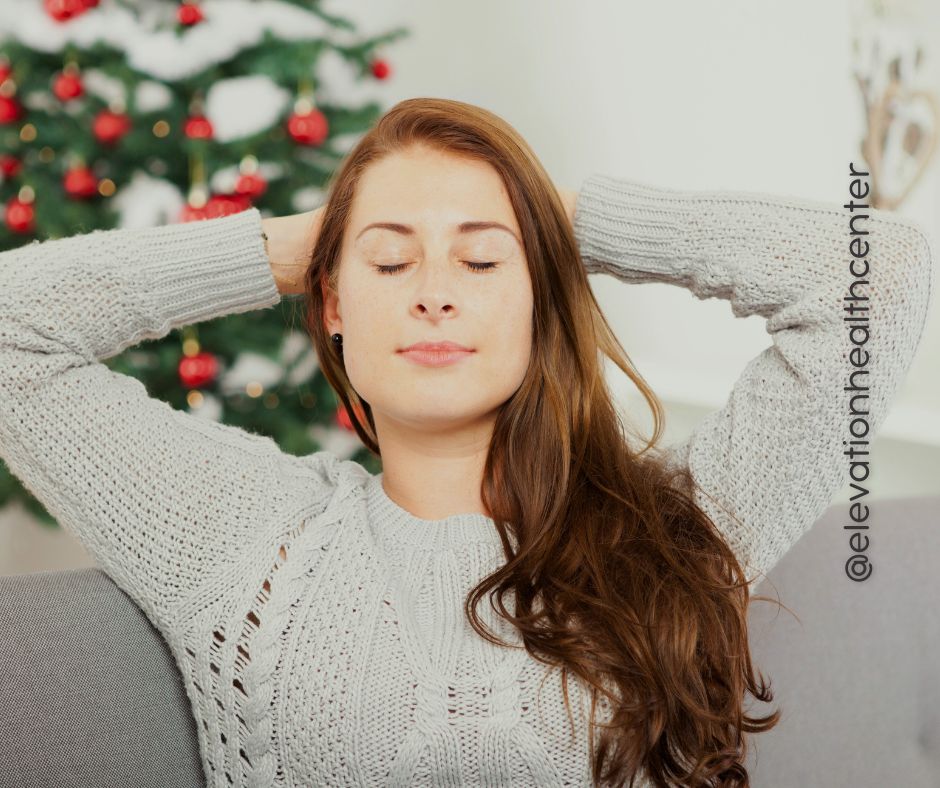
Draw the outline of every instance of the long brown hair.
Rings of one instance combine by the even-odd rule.
[[[502,539],[507,562],[469,592],[464,610],[474,630],[494,644],[506,646],[478,617],[476,607],[486,593],[499,613],[518,628],[528,653],[545,664],[561,668],[568,715],[567,679],[569,671],[591,686],[590,743],[594,784],[632,785],[642,773],[657,786],[748,786],[743,733],[767,731],[778,723],[779,710],[764,718],[747,717],[742,708],[745,690],[764,702],[774,699],[767,684],[755,682],[747,635],[748,581],[726,541],[694,499],[691,473],[655,454],[663,429],[663,408],[611,331],[591,290],[571,226],[554,185],[527,144],[509,124],[487,110],[460,101],[414,97],[394,105],[354,147],[331,178],[326,209],[306,277],[306,327],[317,350],[323,372],[350,415],[354,428],[369,451],[381,457],[371,408],[353,389],[325,328],[321,280],[336,288],[342,241],[359,177],[372,162],[416,145],[489,162],[502,177],[520,226],[532,282],[534,302],[531,360],[522,385],[499,409],[486,461],[481,494]],[[632,448],[605,381],[602,353],[632,379],[653,412],[654,435],[638,452]],[[611,710],[595,751],[594,729],[599,694]],[[503,603],[507,593],[516,601],[514,614]],[[519,550],[506,538],[512,532]]]

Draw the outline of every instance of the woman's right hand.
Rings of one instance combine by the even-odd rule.
[[[281,295],[304,294],[304,275],[310,262],[314,245],[319,233],[325,209],[325,205],[313,210],[281,217],[262,218],[262,228],[267,237],[266,247],[272,272]]]

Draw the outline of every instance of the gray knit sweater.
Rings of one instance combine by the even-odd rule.
[[[559,671],[552,671],[535,699],[544,668],[523,650],[501,650],[476,635],[461,613],[466,591],[504,560],[492,520],[471,512],[433,521],[418,519],[386,497],[379,477],[323,451],[300,457],[282,452],[273,440],[188,414],[149,397],[142,384],[99,363],[142,340],[163,337],[175,327],[274,305],[280,300],[263,246],[259,211],[254,208],[226,218],[146,229],[118,229],[29,244],[0,255],[0,457],[163,633],[180,667],[195,717],[209,786],[553,786],[590,784],[586,728],[589,693],[569,681],[577,736],[570,739]],[[672,190],[597,174],[582,183],[574,226],[585,266],[629,283],[666,282],[686,287],[699,298],[726,298],[735,316],[762,315],[772,343],[744,367],[723,408],[706,417],[684,444],[668,448],[667,459],[688,465],[703,492],[699,499],[749,572],[766,572],[816,520],[849,479],[844,442],[850,440],[847,387],[852,370],[845,298],[865,294],[863,318],[871,327],[861,385],[870,384],[870,439],[879,428],[913,358],[925,322],[932,276],[930,243],[921,225],[875,210],[855,225],[868,233],[870,273],[850,269],[849,210],[834,204],[757,193]],[[483,604],[479,609],[487,623],[513,644],[521,641]],[[736,514],[735,522],[714,501]]]

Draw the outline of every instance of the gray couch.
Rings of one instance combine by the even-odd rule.
[[[940,785],[940,695],[935,674],[940,663],[940,583],[934,561],[940,559],[940,496],[872,502],[871,577],[863,583],[845,577],[847,505],[832,506],[756,588],[754,593],[779,599],[801,619],[769,602],[752,604],[750,638],[756,668],[771,681],[775,696],[771,705],[748,703],[754,714],[781,707],[783,721],[770,733],[752,737],[748,765],[755,788],[935,788]],[[99,569],[0,577],[0,787],[15,788],[46,786],[165,788],[204,786],[195,725],[177,667],[161,636],[131,600]]]

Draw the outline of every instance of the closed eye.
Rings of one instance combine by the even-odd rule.
[[[494,269],[498,264],[494,262],[483,262],[463,261],[472,271],[486,271]],[[403,263],[394,265],[378,265],[374,266],[380,273],[387,274],[393,274],[405,268],[410,263]]]

